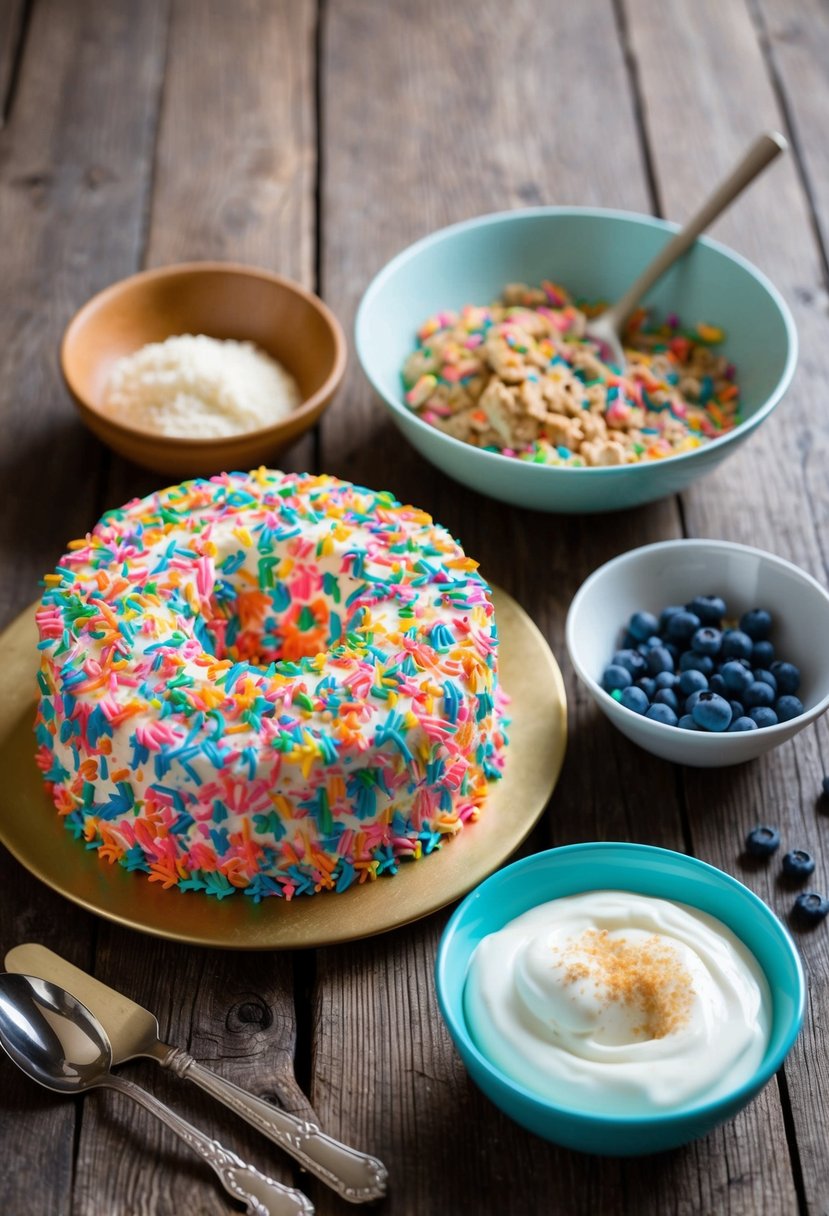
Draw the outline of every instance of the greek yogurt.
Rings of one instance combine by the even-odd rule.
[[[528,1089],[572,1109],[630,1115],[665,1113],[722,1096],[750,1078],[761,1062],[770,1034],[771,1000],[766,979],[754,956],[722,922],[686,905],[623,891],[595,891],[548,902],[529,910],[480,942],[472,958],[464,994],[465,1017],[474,1042],[493,1065]]]

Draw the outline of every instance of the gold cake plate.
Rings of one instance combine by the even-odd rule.
[[[499,632],[501,681],[510,698],[510,739],[503,778],[492,785],[479,821],[468,826],[433,853],[414,862],[402,862],[397,874],[353,887],[341,894],[327,893],[292,900],[270,897],[257,904],[239,893],[221,901],[196,893],[162,888],[142,875],[101,861],[68,832],[56,812],[34,762],[33,727],[38,659],[34,604],[0,635],[0,840],[22,865],[56,892],[110,921],[159,937],[196,945],[245,950],[317,947],[367,937],[405,925],[456,901],[491,873],[519,847],[544,810],[559,776],[566,745],[566,700],[561,672],[544,638],[522,608],[502,590],[493,590]]]

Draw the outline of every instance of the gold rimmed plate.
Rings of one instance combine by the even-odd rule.
[[[519,847],[544,810],[558,778],[566,746],[566,700],[561,672],[543,636],[520,606],[505,591],[493,590],[499,632],[501,681],[510,697],[510,740],[503,779],[493,785],[480,819],[436,852],[416,862],[402,863],[396,877],[380,879],[338,895],[325,893],[288,901],[271,897],[257,904],[239,894],[221,902],[199,894],[164,890],[141,875],[104,863],[72,837],[57,815],[34,762],[33,720],[35,707],[37,658],[34,605],[0,634],[0,840],[31,873],[58,893],[113,922],[157,936],[196,945],[248,950],[315,947],[368,937],[406,924],[454,902],[492,872]]]

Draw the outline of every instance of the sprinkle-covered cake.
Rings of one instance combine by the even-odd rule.
[[[504,738],[497,668],[497,635],[489,589],[459,545],[426,514],[391,497],[329,477],[261,470],[184,483],[107,513],[87,537],[74,542],[47,583],[37,618],[42,663],[36,729],[39,766],[68,829],[102,859],[146,874],[153,883],[225,897],[239,888],[254,899],[338,890],[397,869],[400,860],[430,853],[476,815],[503,763]]]

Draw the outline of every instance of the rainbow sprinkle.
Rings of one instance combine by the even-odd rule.
[[[41,656],[36,760],[69,831],[104,860],[147,875],[165,888],[200,891],[222,899],[240,889],[253,900],[337,891],[396,872],[399,861],[427,855],[478,815],[490,782],[502,773],[505,738],[497,671],[497,635],[488,587],[457,543],[426,514],[391,497],[329,477],[259,470],[184,483],[107,513],[88,536],[72,543],[46,586],[37,618]]]

